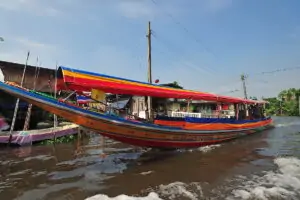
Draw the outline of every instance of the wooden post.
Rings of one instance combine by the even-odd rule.
[[[151,23],[149,20],[148,25],[148,34],[146,35],[148,39],[148,83],[152,84],[152,68],[151,63],[152,65],[151,60],[151,33],[152,35],[151,28]],[[150,96],[149,95],[147,99],[148,101],[148,107],[147,105],[148,111],[148,116],[150,121],[153,121],[152,104],[152,97]]]
[[[57,76],[58,64],[56,64],[55,76],[54,91],[54,97],[56,100],[57,96]],[[54,114],[54,127],[55,129],[58,125],[57,116],[58,115]]]
[[[27,111],[27,112],[24,124],[23,131],[27,131],[29,127],[30,119],[33,105],[31,104],[29,104]],[[35,74],[34,78],[35,76],[33,83],[33,90],[37,89],[36,88],[36,81],[38,77],[38,56],[37,58],[37,62],[35,70]]]
[[[221,113],[222,109],[222,103],[219,103],[218,106],[218,118],[222,117]]]
[[[300,94],[298,97],[298,103],[299,115],[300,117]]]
[[[239,104],[236,104],[235,108],[236,120],[239,120]]]
[[[282,116],[282,98],[280,101],[280,116]]]
[[[14,111],[14,113],[11,126],[10,129],[10,134],[9,141],[8,145],[10,145],[12,137],[12,134],[14,127],[16,119],[19,106],[19,102],[20,100],[18,97],[16,103]],[[25,64],[23,72],[21,81],[20,85],[22,88],[25,77],[25,74],[28,62],[29,57],[30,55],[30,51],[28,51]]]

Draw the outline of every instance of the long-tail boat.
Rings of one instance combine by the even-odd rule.
[[[1,90],[50,112],[62,117],[72,122],[91,129],[96,132],[113,139],[126,143],[139,146],[157,148],[190,148],[219,143],[237,138],[245,135],[249,135],[273,127],[273,120],[269,117],[262,117],[258,119],[240,119],[236,116],[234,119],[212,118],[211,119],[187,117],[179,120],[174,118],[155,119],[165,121],[180,122],[180,125],[160,124],[145,122],[139,122],[125,119],[117,116],[113,116],[84,109],[78,106],[46,96],[41,95],[32,91],[21,88],[11,84],[0,82],[0,90]],[[224,96],[196,91],[172,88],[158,85],[121,78],[69,68],[62,66],[58,68],[58,89],[66,89],[76,91],[85,91],[100,90],[104,93],[123,94],[127,94],[139,96],[148,96],[166,98],[188,99],[232,103],[236,105],[255,104],[263,104],[267,102]]]

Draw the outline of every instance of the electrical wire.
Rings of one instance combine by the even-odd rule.
[[[177,53],[175,53],[174,48],[170,48],[164,40],[160,40],[157,36],[158,35],[154,32],[152,35],[154,39],[165,46],[167,48],[169,53],[172,52],[174,53],[172,54],[176,54],[176,58],[181,57],[185,59],[183,60],[189,60],[183,55],[185,55],[183,51],[181,49],[181,53],[180,51],[177,51]],[[210,70],[210,68],[204,68],[200,67],[200,69],[212,75],[214,74],[214,71]],[[185,64],[182,65],[189,67],[190,68],[192,68],[198,70],[199,70],[198,68],[191,65],[185,63]],[[196,66],[198,65],[194,64],[192,64]]]
[[[203,41],[202,41],[194,36],[194,35],[190,33],[190,31],[177,20],[175,18],[173,15],[165,10],[161,9],[161,5],[160,7],[159,4],[155,1],[157,0],[151,0],[152,3],[163,11],[172,21],[187,33],[190,37],[191,38],[197,43],[204,48],[204,50],[212,55],[216,58],[221,59],[216,56],[216,55],[211,49],[204,45]]]

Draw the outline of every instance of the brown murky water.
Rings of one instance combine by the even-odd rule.
[[[127,195],[116,199],[135,199],[129,196],[149,196],[141,199],[149,200],[160,199],[177,199],[181,200],[188,199],[194,200],[199,199],[300,199],[300,118],[292,117],[286,118],[275,118],[276,128],[268,131],[219,145],[189,150],[158,152],[137,148],[106,139],[106,146],[101,145],[101,136],[94,135],[83,141],[75,142],[71,144],[63,144],[44,146],[25,147],[16,149],[0,149],[0,199],[7,200],[13,199],[24,200],[46,199],[57,200],[63,199],[82,200],[94,195],[93,199],[109,199],[122,194]]]

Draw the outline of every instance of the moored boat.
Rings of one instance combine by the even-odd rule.
[[[139,146],[159,148],[182,148],[197,147],[226,141],[265,130],[272,127],[273,122],[271,118],[262,116],[256,119],[245,119],[240,117],[237,109],[236,117],[232,119],[214,118],[207,119],[201,118],[188,117],[180,119],[170,118],[164,120],[174,124],[157,124],[149,122],[138,122],[120,117],[92,111],[51,98],[11,85],[4,83],[0,83],[0,89],[12,95],[20,98],[47,111],[51,112],[72,122],[91,129],[96,132],[113,139],[126,143]],[[120,94],[127,94],[141,96],[148,96],[164,98],[171,98],[201,100],[232,103],[238,106],[246,104],[263,104],[267,102],[218,95],[202,92],[172,88],[162,86],[94,73],[63,67],[59,67],[58,72],[58,77],[64,85],[58,85],[58,88],[67,88],[74,91],[87,91],[100,90],[103,94],[107,93]]]

